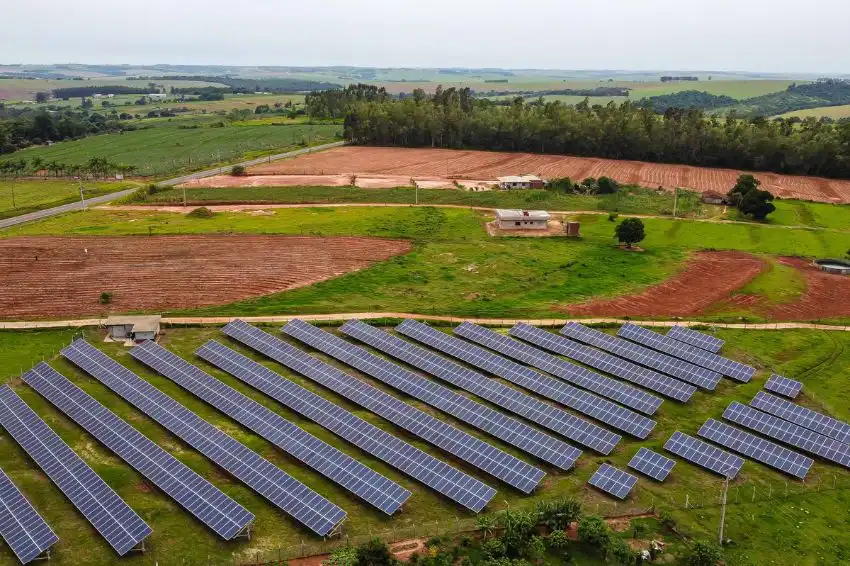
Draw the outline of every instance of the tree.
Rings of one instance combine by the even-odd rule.
[[[244,166],[240,165],[234,165],[231,169],[231,175],[234,176],[243,176],[246,174],[246,170]]]
[[[637,243],[645,239],[645,234],[644,225],[641,219],[637,218],[627,218],[618,224],[615,229],[615,236],[621,243],[625,243],[627,249],[631,249],[633,244]]]
[[[386,544],[376,538],[356,548],[356,559],[355,566],[395,566],[397,562]]]
[[[597,179],[597,192],[600,194],[613,194],[618,192],[620,187],[618,182],[608,177],[604,176]]]
[[[48,92],[38,92],[36,93],[36,97],[35,99],[37,103],[45,103],[49,101],[50,99],[50,93]]]
[[[715,566],[722,557],[722,551],[716,544],[705,541],[695,541],[690,550],[686,558],[686,563],[690,566]]]
[[[762,183],[752,175],[746,174],[741,174],[738,178],[734,187],[728,192],[727,196],[735,203],[740,203],[744,196],[753,191],[757,190]]]
[[[577,531],[579,540],[587,544],[601,549],[605,549],[611,536],[609,528],[606,522],[600,517],[596,515],[589,515],[579,520]]]
[[[768,214],[773,212],[777,209],[771,202],[775,197],[768,191],[755,189],[745,194],[738,204],[738,208],[742,214],[750,215],[757,220],[765,220]]]
[[[583,190],[584,190],[585,194],[594,194],[598,190],[596,178],[588,177],[583,180],[580,185]]]

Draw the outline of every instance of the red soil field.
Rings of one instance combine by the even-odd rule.
[[[793,302],[773,307],[767,314],[772,320],[815,320],[829,318],[846,317],[850,316],[850,303],[846,300],[850,293],[850,277],[825,273],[812,266],[810,262],[799,258],[780,258],[779,261],[802,272],[806,280],[806,290],[800,298]]]
[[[606,175],[622,182],[650,188],[687,188],[702,192],[711,191],[726,193],[731,188],[742,171],[639,162],[538,154],[432,149],[361,147],[351,146],[300,156],[294,159],[256,166],[250,169],[250,175],[290,175],[373,174],[403,177],[424,177],[454,179],[494,179],[499,176],[529,173],[546,178],[569,176],[575,180]],[[780,197],[839,203],[850,203],[850,181],[760,173],[753,173],[763,182],[763,188]]]
[[[607,300],[592,301],[588,303],[563,307],[571,316],[666,316],[690,316],[702,314],[713,304],[728,298],[731,293],[744,285],[761,272],[765,265],[762,259],[740,252],[699,252],[689,261],[684,270],[662,283],[650,287],[639,294]]]
[[[110,311],[121,312],[141,310],[179,309],[222,304],[305,286],[363,268],[409,251],[411,247],[408,241],[354,237],[308,237],[229,235],[205,235],[201,236],[67,237],[21,237],[0,239],[0,316],[7,318],[103,315]],[[108,307],[99,303],[101,291],[114,292],[113,301]]]

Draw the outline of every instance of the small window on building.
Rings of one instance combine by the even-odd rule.
[[[521,224],[521,222],[515,222],[515,224],[516,226],[520,226]]]

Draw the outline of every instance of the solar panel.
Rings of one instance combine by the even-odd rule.
[[[469,434],[391,396],[370,385],[374,396],[382,396],[387,404],[395,404],[399,412],[406,414],[408,418],[417,420],[427,431],[417,432],[425,439],[526,493],[531,493],[546,473]],[[400,381],[413,379],[405,370],[360,348],[303,321],[293,320],[283,328],[283,332],[318,350],[373,376],[381,376],[382,381]],[[500,436],[510,436],[506,430]]]
[[[655,422],[647,418],[557,380],[505,359],[479,347],[436,330],[424,324],[408,320],[395,329],[401,333],[427,345],[501,377],[515,384],[540,394],[604,422],[611,422],[622,428],[636,424],[635,434],[648,434]],[[621,436],[574,416],[571,421],[572,428],[565,436],[605,455],[609,454],[621,440]],[[628,417],[635,417],[634,421],[628,421]]]
[[[801,391],[803,386],[801,382],[790,379],[776,374],[772,374],[764,386],[764,389],[782,395],[791,399],[795,399]]]
[[[719,373],[706,369],[673,357],[661,354],[653,350],[584,326],[578,323],[570,322],[561,329],[560,333],[571,338],[642,365],[670,375],[704,389],[713,391],[722,377]]]
[[[411,494],[408,490],[298,427],[264,406],[213,377],[152,341],[146,341],[129,351],[132,356],[170,379],[315,470],[342,486],[384,512],[391,515],[401,507]]]
[[[846,423],[765,392],[759,391],[750,403],[751,406],[778,417],[846,444],[850,443],[850,426]]]
[[[828,437],[775,416],[760,411],[737,402],[732,402],[723,413],[723,418],[730,421],[756,431],[764,435],[846,467],[850,468],[850,446]]]
[[[276,506],[321,536],[329,535],[345,518],[344,511],[232,437],[226,434],[97,349],[80,339],[75,341],[60,353],[160,424]]]
[[[514,418],[506,416],[430,380],[408,371],[402,370],[389,373],[375,372],[373,376],[413,396],[484,430],[495,429],[499,438],[562,469],[571,469],[581,452],[575,448]],[[341,327],[341,332],[398,358],[410,357],[413,361],[412,366],[419,367],[415,361],[424,357],[410,349],[423,349],[357,320],[351,320]],[[361,371],[370,372],[367,367]]]
[[[572,384],[617,402],[625,406],[649,415],[653,415],[664,401],[660,398],[629,385],[609,378],[551,355],[532,346],[500,334],[488,329],[468,322],[464,323],[454,329],[454,333],[504,355],[556,376]]]
[[[754,435],[713,419],[708,419],[698,432],[700,436],[776,469],[803,480],[813,463],[812,459],[792,451]]]
[[[618,336],[628,339],[643,345],[687,361],[699,366],[716,372],[741,382],[749,382],[756,372],[755,368],[683,343],[634,324],[625,323],[618,332]]]
[[[0,534],[23,565],[36,559],[60,539],[18,489],[4,471],[0,469]]]
[[[92,470],[9,386],[1,386],[0,391],[0,423],[7,431],[119,555],[124,555],[141,543],[153,530]],[[22,376],[29,385],[41,374],[56,373],[43,362]]]
[[[642,446],[629,463],[628,466],[659,482],[663,482],[672,470],[676,463],[675,461]]]
[[[725,341],[710,335],[682,326],[674,326],[667,332],[666,336],[678,341],[689,345],[698,347],[704,350],[715,354],[720,351]]]
[[[23,376],[24,381],[130,465],[224,539],[229,540],[244,533],[254,519],[254,515],[143,435],[63,376],[45,364],[41,364]]]
[[[725,477],[732,479],[738,474],[744,463],[742,458],[711,445],[697,438],[692,437],[677,430],[664,445],[664,449],[701,467]]]
[[[510,335],[572,359],[601,371],[615,376],[681,402],[687,402],[697,390],[694,386],[669,376],[662,374],[586,345],[574,341],[562,336],[523,323],[519,323],[509,330]]]
[[[280,402],[314,420],[323,426],[396,467],[440,493],[475,512],[481,511],[495,495],[496,490],[342,409],[319,396],[285,379],[267,368],[232,351],[227,361],[223,355],[214,360],[210,351],[204,348],[198,354]],[[225,334],[258,351],[270,358],[357,403],[368,407],[376,407],[392,422],[398,422],[405,429],[422,427],[416,421],[396,412],[395,403],[382,407],[383,399],[371,398],[366,384],[275,337],[257,328],[237,320],[227,325],[223,330]]]
[[[620,499],[625,499],[636,483],[638,477],[618,469],[604,462],[599,469],[593,474],[588,483],[601,490]]]

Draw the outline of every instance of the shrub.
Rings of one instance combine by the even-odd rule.
[[[231,175],[236,176],[243,176],[246,174],[246,170],[244,166],[240,165],[234,165],[231,169]]]
[[[356,559],[354,563],[357,566],[393,566],[398,563],[390,551],[387,545],[376,538],[356,549]]]
[[[492,539],[485,542],[481,545],[481,550],[484,557],[490,559],[495,559],[503,557],[506,551],[505,546],[500,539]]]
[[[193,218],[212,218],[215,213],[207,207],[199,207],[189,212],[187,216]]]
[[[608,558],[613,558],[616,564],[623,566],[633,566],[637,561],[637,557],[625,541],[619,538],[611,538],[608,543],[605,549],[605,553]]]
[[[113,297],[113,292],[109,292],[103,291],[100,295],[99,302],[103,305],[107,305],[112,303]]]
[[[345,546],[334,551],[330,556],[328,560],[323,561],[323,566],[355,566],[357,558],[357,553],[356,549],[350,546]]]
[[[602,549],[606,548],[607,544],[610,539],[610,531],[607,524],[601,517],[594,515],[590,515],[582,518],[579,522],[577,529],[579,540],[589,545]]]
[[[722,551],[716,544],[705,541],[696,541],[692,546],[686,558],[686,563],[691,566],[715,566],[722,557]]]
[[[548,539],[548,546],[553,549],[563,549],[569,546],[569,538],[563,530],[554,530],[550,535]]]
[[[620,187],[619,183],[613,179],[604,176],[597,179],[597,192],[600,194],[612,194],[618,192]]]
[[[524,555],[532,561],[537,562],[541,560],[545,554],[546,548],[544,540],[538,536],[532,536],[529,540],[524,550]]]
[[[619,216],[619,213],[615,212],[610,212],[608,216],[608,220],[611,222],[615,222]]]
[[[670,511],[666,509],[662,509],[659,513],[659,520],[662,527],[666,530],[670,532],[676,532],[678,527],[676,519],[672,515]]]

